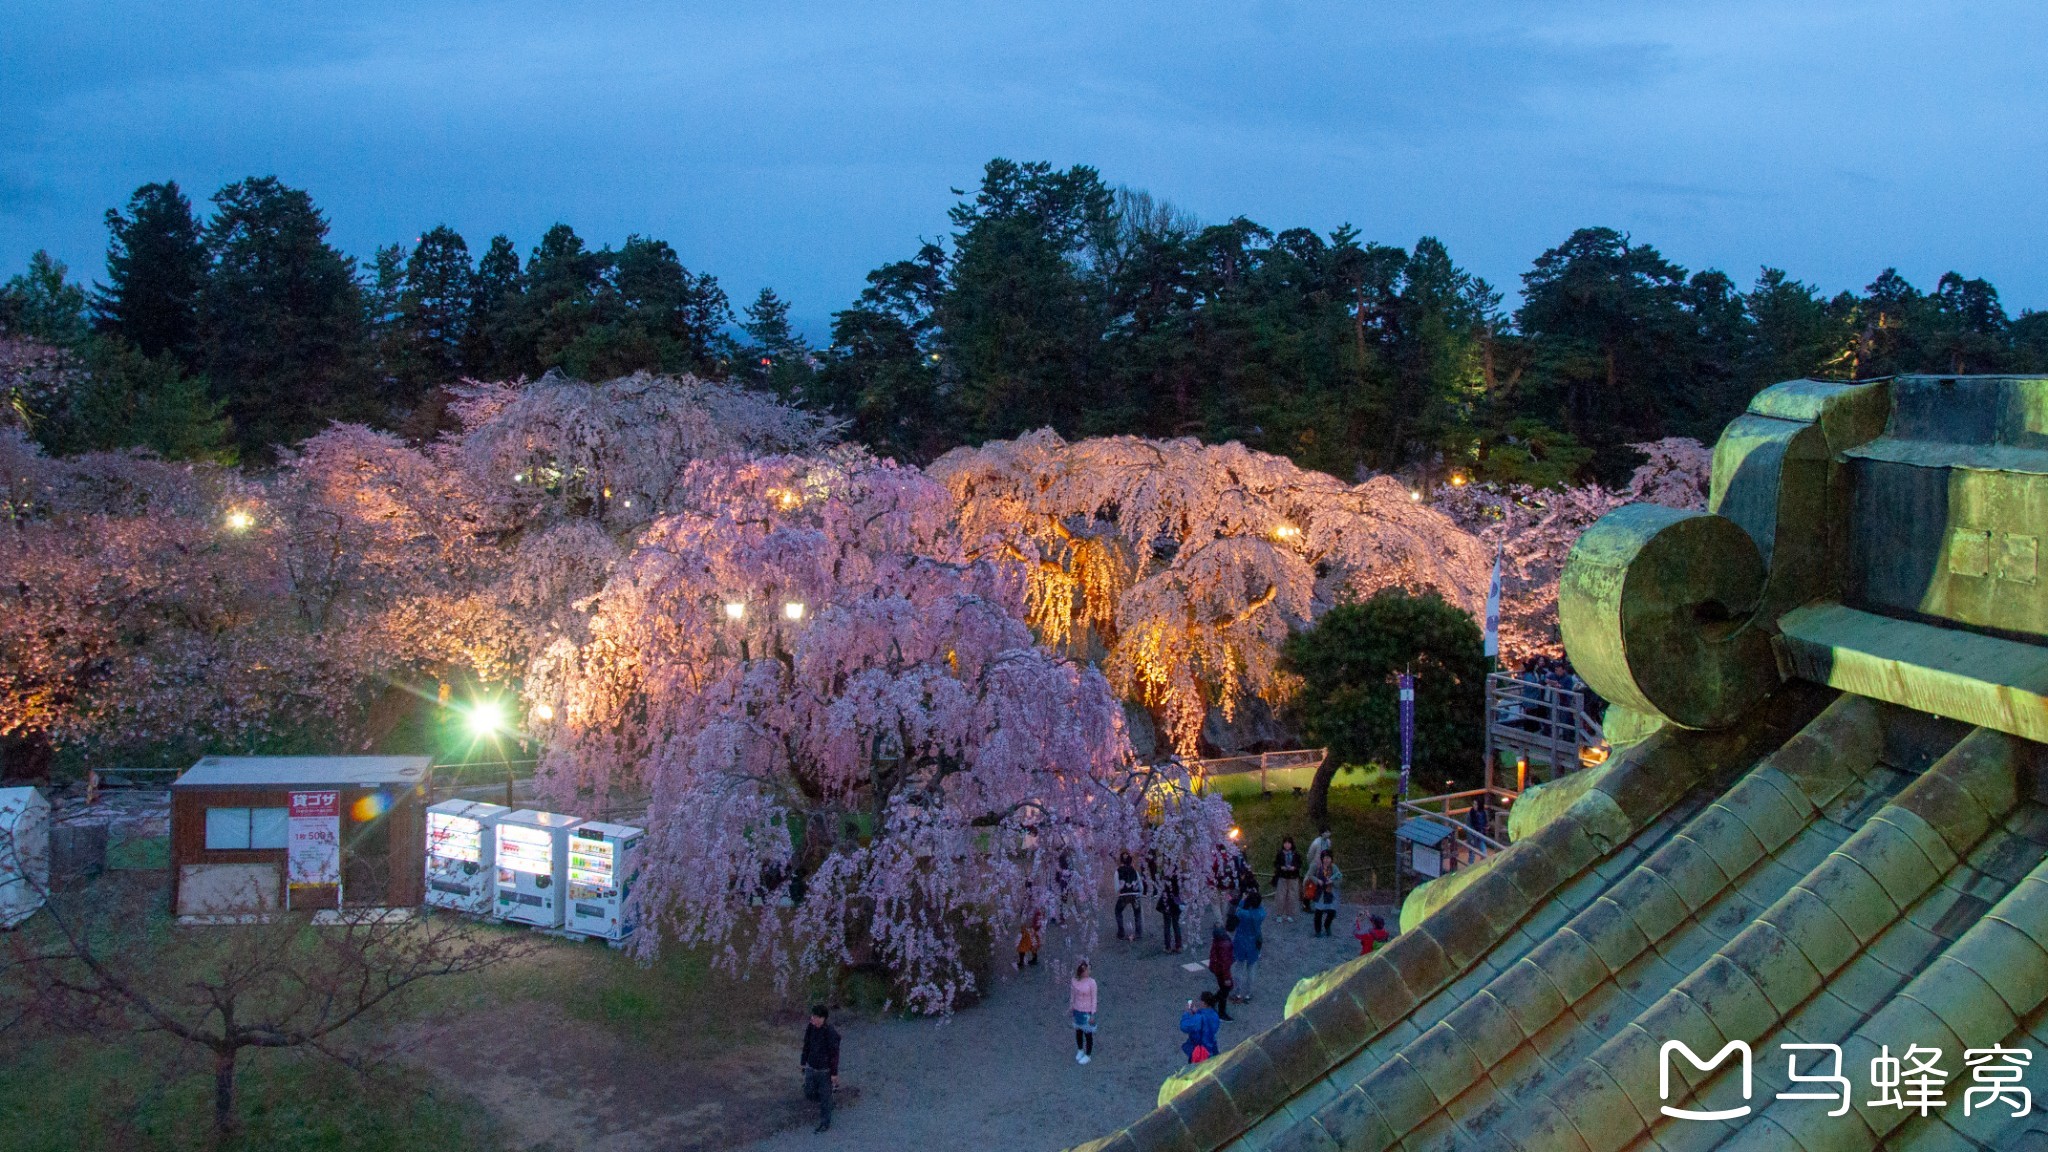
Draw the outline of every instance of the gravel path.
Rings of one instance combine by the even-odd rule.
[[[1095,1058],[1086,1068],[1076,1064],[1066,996],[1072,958],[1055,957],[1051,938],[1042,966],[1019,975],[1006,968],[984,1002],[945,1021],[843,1021],[842,1084],[860,1088],[858,1105],[838,1111],[831,1132],[821,1135],[804,1126],[745,1147],[751,1152],[846,1150],[853,1152],[936,1152],[964,1148],[999,1148],[1024,1152],[1055,1152],[1112,1131],[1151,1110],[1162,1080],[1183,1064],[1178,1018],[1186,999],[1213,985],[1205,973],[1184,972],[1179,964],[1207,959],[1208,926],[1190,930],[1187,952],[1169,957],[1159,950],[1158,917],[1148,911],[1142,943],[1120,942],[1105,911],[1101,942],[1092,958],[1101,993]],[[1225,1048],[1279,1021],[1287,994],[1298,979],[1356,955],[1357,944],[1348,934],[1355,907],[1341,912],[1333,939],[1312,939],[1306,915],[1291,923],[1268,921],[1255,998],[1251,1004],[1236,1005],[1220,1036]],[[800,1091],[792,1039],[789,1090]],[[1190,908],[1191,921],[1206,910]]]

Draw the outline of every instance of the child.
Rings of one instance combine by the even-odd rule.
[[[1034,914],[1030,920],[1023,926],[1017,946],[1017,970],[1021,972],[1027,965],[1038,966],[1042,929],[1042,914]]]
[[[1369,917],[1362,911],[1354,920],[1352,933],[1360,944],[1360,955],[1370,955],[1379,944],[1385,943],[1390,937],[1385,928],[1383,918],[1375,913]]]

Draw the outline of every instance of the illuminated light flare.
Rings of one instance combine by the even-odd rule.
[[[467,711],[467,725],[473,734],[479,738],[493,736],[502,731],[506,722],[504,710],[501,704],[493,700],[481,700],[473,703]]]
[[[806,605],[799,601],[790,601],[783,604],[783,614],[786,619],[793,622],[802,620],[806,612]]]

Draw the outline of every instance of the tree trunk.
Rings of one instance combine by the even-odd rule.
[[[214,1132],[216,1149],[225,1148],[235,1126],[235,1106],[234,1097],[237,1048],[216,1049],[214,1104]]]
[[[1328,795],[1338,764],[1335,754],[1327,754],[1318,767],[1307,793],[1307,812],[1310,828],[1319,831],[1328,825]]]

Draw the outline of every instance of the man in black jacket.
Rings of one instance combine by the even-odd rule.
[[[833,1091],[837,1088],[840,1045],[840,1034],[827,1023],[827,1007],[819,1004],[812,1007],[809,1022],[803,1038],[801,1059],[806,1099],[818,1101],[822,1120],[815,1131],[823,1132],[830,1128],[833,1109]]]

